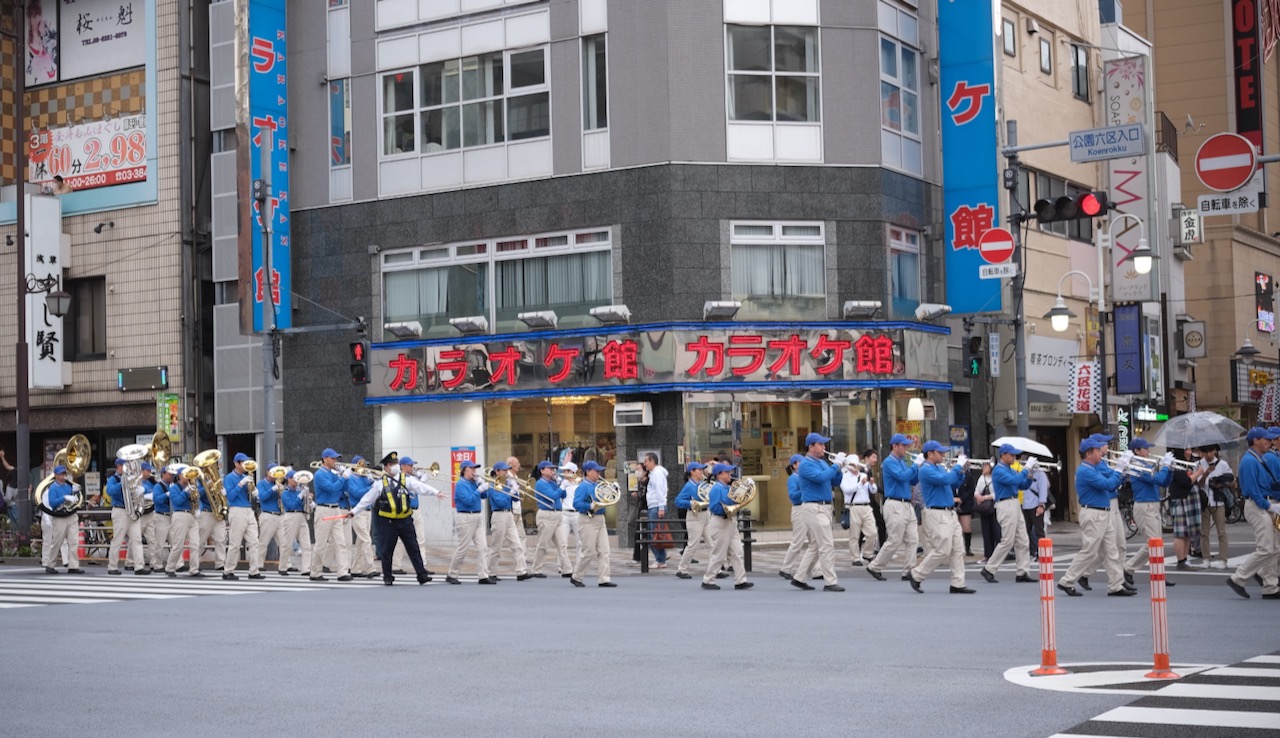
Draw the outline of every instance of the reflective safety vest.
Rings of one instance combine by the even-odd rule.
[[[392,480],[385,480],[384,489],[377,499],[376,507],[378,515],[385,518],[400,519],[406,518],[412,515],[411,499],[403,484],[402,476]]]

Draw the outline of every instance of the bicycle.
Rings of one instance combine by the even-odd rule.
[[[1126,540],[1131,538],[1138,533],[1138,526],[1134,517],[1134,503],[1131,496],[1127,500],[1122,497],[1119,501],[1119,509],[1126,531]]]

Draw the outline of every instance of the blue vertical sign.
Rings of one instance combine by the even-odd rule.
[[[1144,348],[1142,325],[1142,309],[1140,304],[1124,304],[1113,307],[1114,337],[1114,350],[1116,369],[1116,392],[1120,395],[1139,395],[1145,393]]]
[[[998,147],[995,84],[995,43],[991,1],[985,0],[938,2],[939,28],[939,63],[942,109],[943,193],[944,205],[947,301],[954,314],[998,312],[1002,309],[1002,279],[979,279],[979,267],[984,263],[979,250],[979,237],[998,223],[1000,189],[997,162]]]
[[[274,319],[269,306],[265,326],[291,327],[291,300],[289,180],[288,153],[286,31],[285,0],[250,0],[248,29],[249,57],[249,102],[251,146],[251,179],[261,179],[262,131],[270,131],[274,139],[271,197],[273,210],[271,299],[275,309]],[[253,271],[252,288],[254,303],[253,319],[255,333],[264,330],[264,306],[268,306],[263,261],[261,215],[255,202],[252,244]]]

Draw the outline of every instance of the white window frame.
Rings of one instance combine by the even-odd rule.
[[[894,290],[895,284],[894,253],[898,253],[915,255],[917,259],[917,272],[916,299],[917,305],[924,300],[924,270],[921,255],[920,243],[923,236],[920,232],[900,226],[889,224],[886,228],[886,239],[889,249],[890,264],[887,270],[889,277],[889,283],[887,289],[891,311],[894,299],[898,297]],[[892,317],[911,317],[898,315]]]
[[[922,55],[920,49],[897,37],[882,33],[879,38],[877,50],[881,86],[876,90],[880,93],[882,144],[882,158],[885,166],[922,177],[924,162],[922,127],[923,109],[923,98],[920,93],[921,61]],[[885,103],[882,92],[884,85],[891,85],[899,91],[899,128],[892,127],[886,118]],[[915,115],[916,131],[906,129],[903,111],[907,108],[902,100],[905,93],[915,97]],[[882,62],[881,49],[886,42],[892,44],[895,50],[895,69],[893,74],[887,73]],[[903,60],[909,54],[915,58],[915,88],[908,87],[903,79]],[[909,166],[904,153],[909,145],[905,141],[914,142],[920,151],[918,168]],[[891,144],[897,144],[896,157],[890,158]]]
[[[1053,45],[1051,39],[1041,36],[1039,46],[1039,66],[1042,73],[1053,76]],[[1047,51],[1048,59],[1045,58]]]
[[[581,119],[584,132],[597,132],[609,130],[608,122],[611,117],[611,96],[609,92],[609,72],[610,58],[608,32],[589,34],[581,37],[579,45],[580,59],[580,91]],[[604,68],[605,108],[606,124],[602,126],[588,127],[587,119],[588,115],[587,83],[586,44],[588,40],[597,38],[603,41],[605,51],[604,60]]]
[[[729,274],[730,294],[733,295],[733,248],[739,246],[791,246],[816,247],[822,255],[821,284],[818,291],[811,295],[787,294],[780,295],[777,299],[797,299],[825,301],[829,278],[827,271],[826,224],[822,221],[758,221],[736,220],[729,223],[730,275]],[[741,228],[770,228],[770,234],[739,233]],[[804,233],[787,233],[787,229],[816,229],[816,234]]]
[[[824,102],[823,94],[821,54],[822,48],[822,29],[818,26],[775,24],[764,26],[754,26],[738,23],[726,23],[724,31],[726,84],[726,114],[728,122],[735,125],[748,124],[783,126],[816,126],[822,123]],[[766,27],[770,30],[769,70],[736,71],[730,68],[731,27]],[[777,72],[776,45],[776,29],[781,27],[812,30],[814,34],[816,72]],[[815,116],[813,120],[797,121],[781,121],[777,119],[778,108],[777,99],[777,81],[779,77],[792,78],[812,78],[817,80],[815,95]],[[734,76],[757,77],[768,77],[770,82],[770,120],[739,120],[734,117],[732,88]]]

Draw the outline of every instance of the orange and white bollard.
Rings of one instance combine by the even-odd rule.
[[[1041,666],[1029,673],[1034,676],[1065,674],[1069,671],[1058,666],[1056,648],[1055,597],[1055,581],[1053,565],[1052,542],[1051,538],[1041,538],[1038,543],[1039,549],[1039,571],[1041,610],[1042,650]]]
[[[1149,560],[1151,587],[1151,602],[1154,648],[1154,670],[1144,675],[1148,678],[1161,679],[1178,679],[1180,675],[1171,671],[1168,644],[1166,582],[1163,538],[1150,538],[1148,542],[1149,548]]]

